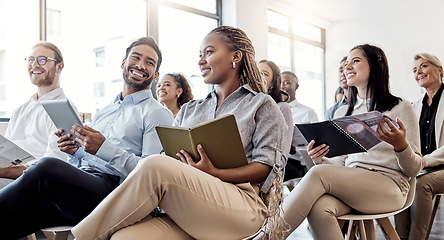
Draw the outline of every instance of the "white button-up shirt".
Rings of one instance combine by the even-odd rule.
[[[54,133],[57,129],[41,104],[41,101],[61,99],[67,99],[62,89],[61,88],[57,88],[52,91],[42,96],[37,101],[37,93],[32,96],[29,101],[24,104],[14,111],[9,121],[5,136],[7,138],[32,155],[38,160],[44,157],[53,157],[66,160],[68,155],[58,149],[57,142],[58,137]],[[73,106],[76,112],[78,110]]]
[[[295,124],[310,123],[317,122],[318,118],[316,112],[311,108],[298,102],[297,99],[296,99],[289,103],[292,112],[293,122]]]

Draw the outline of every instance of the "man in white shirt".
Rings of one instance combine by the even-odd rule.
[[[288,101],[291,109],[294,124],[307,123],[317,122],[318,120],[317,115],[313,109],[309,107],[298,102],[296,98],[296,91],[299,86],[297,77],[293,72],[285,71],[281,73],[282,77],[281,89],[288,93],[289,97]],[[291,148],[285,172],[284,181],[295,178],[301,177],[305,174],[307,170],[300,154],[296,150],[297,147],[302,147],[304,143],[294,143],[293,141]]]
[[[285,70],[282,74],[282,78],[281,89],[289,94],[289,98],[288,101],[290,105],[292,111],[293,121],[295,123],[308,123],[317,122],[318,120],[317,116],[314,110],[311,108],[298,102],[296,98],[296,91],[299,87],[298,80],[297,76],[293,73]]]
[[[45,157],[54,157],[65,160],[67,159],[67,154],[59,150],[57,142],[57,137],[54,133],[57,129],[42,106],[41,101],[60,99],[67,99],[63,91],[60,87],[59,80],[61,72],[64,67],[63,57],[58,47],[51,43],[47,42],[41,42],[33,46],[31,53],[28,58],[26,58],[31,82],[37,87],[37,91],[30,99],[30,100],[15,110],[11,117],[6,130],[5,137],[38,159]],[[28,166],[22,165],[19,165],[7,168],[0,168],[0,189],[21,175]]]
[[[139,161],[152,154],[158,154],[163,148],[154,128],[159,125],[172,125],[174,118],[172,113],[153,98],[150,88],[152,81],[157,80],[162,59],[160,50],[156,42],[152,38],[144,37],[133,42],[127,49],[121,65],[123,80],[123,89],[110,104],[96,113],[90,127],[74,125],[72,129],[67,129],[70,133],[62,135],[62,128],[56,131],[58,146],[60,150],[69,154],[68,162],[52,157],[46,157],[31,166],[18,178],[6,187],[0,190],[0,236],[4,239],[18,239],[41,229],[54,226],[71,226],[75,225],[88,215],[105,197],[125,179],[136,166]],[[69,140],[72,134],[76,135],[75,140]]]

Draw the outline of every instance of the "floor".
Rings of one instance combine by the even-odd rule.
[[[430,240],[444,240],[444,214],[443,209],[444,205],[444,201],[440,201],[440,203],[435,219],[429,239]],[[313,239],[310,232],[308,228],[308,222],[304,221],[286,240],[311,240]],[[376,230],[377,240],[381,240],[385,239],[381,231],[378,227]],[[37,240],[44,240],[47,238],[41,233],[37,233]],[[72,240],[73,238],[71,235],[67,240]],[[19,240],[27,240],[25,237]],[[393,219],[392,220],[393,223]]]

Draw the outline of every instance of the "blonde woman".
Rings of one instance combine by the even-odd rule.
[[[429,173],[417,177],[415,198],[412,206],[408,209],[395,217],[397,230],[401,239],[419,240],[426,239],[433,206],[433,194],[444,193],[444,134],[443,130],[444,124],[444,99],[442,96],[444,86],[442,82],[443,76],[443,69],[441,63],[437,57],[427,53],[421,53],[414,56],[413,73],[416,81],[418,85],[426,90],[425,96],[414,103],[414,108],[419,120],[421,152],[425,161],[425,170]]]

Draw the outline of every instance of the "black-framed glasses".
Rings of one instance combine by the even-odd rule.
[[[53,58],[44,56],[40,56],[36,58],[32,57],[25,58],[26,62],[27,60],[28,66],[31,66],[37,58],[37,63],[41,66],[45,65],[49,59],[50,60],[56,62],[56,63],[59,62],[59,61]]]

